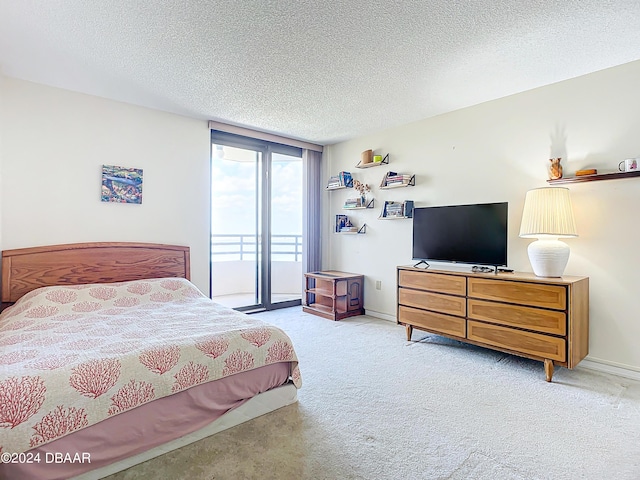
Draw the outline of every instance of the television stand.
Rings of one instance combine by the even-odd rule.
[[[554,365],[572,369],[588,354],[589,340],[589,277],[565,276],[556,278],[538,277],[532,273],[514,272],[504,275],[496,275],[435,269],[428,270],[410,267],[397,267],[397,322],[405,326],[407,342],[411,340],[411,335],[414,328],[460,341],[544,362],[545,380],[552,381]]]
[[[419,265],[423,264],[425,265],[424,269],[426,269],[430,267],[430,264],[424,260],[422,260],[414,265],[413,266],[414,268],[418,268]]]

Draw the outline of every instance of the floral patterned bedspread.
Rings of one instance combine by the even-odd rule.
[[[19,453],[143,404],[203,383],[277,362],[291,362],[291,377],[296,387],[302,386],[297,357],[290,338],[280,329],[212,302],[187,280],[171,278],[116,283],[42,288],[29,293],[0,315],[0,451]]]

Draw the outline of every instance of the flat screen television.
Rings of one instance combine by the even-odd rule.
[[[494,266],[507,266],[507,233],[508,203],[494,203],[444,206],[413,208],[413,259],[426,262],[433,261]]]

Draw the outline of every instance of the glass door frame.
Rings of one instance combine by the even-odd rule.
[[[272,228],[271,223],[272,204],[271,200],[272,186],[272,153],[278,153],[302,158],[302,148],[278,144],[219,131],[211,130],[211,151],[210,162],[213,162],[213,145],[220,145],[256,151],[261,154],[261,162],[256,167],[260,174],[256,176],[256,191],[260,192],[259,199],[256,195],[256,204],[261,203],[260,228],[258,234],[260,241],[256,241],[256,259],[260,257],[260,265],[256,260],[256,267],[261,275],[256,275],[256,294],[259,290],[259,301],[253,304],[234,308],[235,310],[248,313],[298,306],[302,304],[302,290],[300,299],[289,300],[271,303],[272,290],[271,245]],[[213,270],[211,250],[211,242],[209,242],[209,271],[210,275],[209,294],[210,299],[212,295],[212,282]],[[210,224],[210,237],[213,232],[213,224]]]

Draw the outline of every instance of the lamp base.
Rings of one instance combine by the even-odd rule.
[[[531,243],[528,247],[528,254],[531,265],[536,276],[545,277],[561,277],[568,262],[570,251],[569,245],[555,238],[543,238]]]

